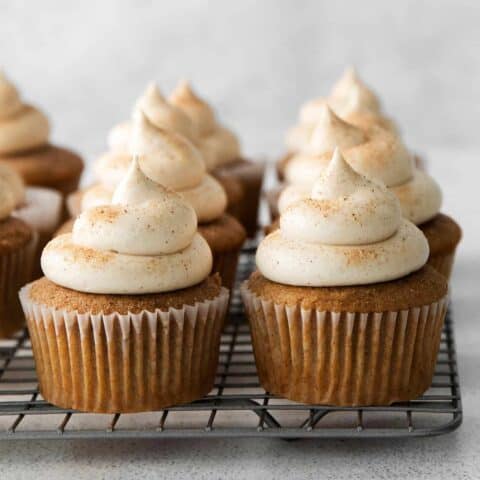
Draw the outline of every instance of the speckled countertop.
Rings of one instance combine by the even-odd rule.
[[[456,336],[465,421],[458,431],[442,437],[398,440],[364,440],[334,441],[323,440],[293,441],[250,439],[172,440],[152,441],[130,440],[108,441],[9,441],[0,443],[0,476],[2,480],[28,478],[39,480],[61,478],[71,475],[77,480],[96,478],[201,478],[210,479],[249,478],[272,479],[276,478],[389,479],[403,478],[422,479],[480,479],[480,378],[478,374],[480,355],[479,287],[480,263],[480,203],[477,198],[480,169],[477,151],[433,150],[428,152],[429,169],[441,184],[445,195],[444,210],[458,219],[464,230],[464,238],[460,248],[452,286],[456,328]]]

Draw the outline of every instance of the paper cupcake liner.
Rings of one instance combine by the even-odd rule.
[[[219,273],[223,285],[231,291],[234,287],[240,252],[240,247],[239,249],[223,252],[213,252],[213,260],[212,273]]]
[[[228,302],[228,292],[224,287],[216,298],[197,303],[193,306],[186,305],[182,308],[151,312],[144,311],[139,314],[81,314],[34,303],[29,296],[31,285],[26,285],[19,294],[27,320],[42,396],[48,401],[61,407],[91,412],[116,413],[150,411],[192,401],[201,398],[213,388],[218,361],[220,337]]]
[[[441,274],[449,281],[451,276],[451,273],[453,268],[455,253],[455,251],[449,253],[430,256],[427,263],[431,266]]]
[[[5,338],[11,335],[18,330],[24,325],[25,320],[18,297],[18,290],[31,279],[32,266],[37,242],[37,235],[35,232],[32,240],[25,246],[21,249],[7,254],[0,255],[0,338]]]
[[[430,386],[433,376],[447,304],[447,296],[430,305],[393,312],[371,313],[337,312],[308,310],[264,300],[252,293],[244,282],[241,291],[250,324],[256,363],[260,381],[266,391],[295,401],[312,404],[327,404],[340,406],[388,405],[394,402],[411,400],[419,396]]]

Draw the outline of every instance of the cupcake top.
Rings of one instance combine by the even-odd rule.
[[[383,114],[380,101],[376,95],[358,76],[354,68],[348,68],[340,79],[334,85],[329,96],[317,98],[307,102],[300,108],[299,123],[288,131],[286,141],[289,151],[295,151],[302,150],[308,144],[315,125],[321,119],[325,105],[333,109],[337,115],[353,124],[366,127],[376,125],[396,133],[397,129],[391,120]]]
[[[2,72],[0,72],[0,155],[6,155],[20,152],[44,145],[48,142],[49,132],[49,125],[47,117],[33,106],[23,103],[17,90]]]
[[[257,251],[256,262],[261,274],[272,281],[289,285],[318,287],[360,285],[387,281],[397,279],[419,269],[426,263],[429,253],[427,239],[415,225],[402,217],[398,200],[387,188],[354,171],[337,148],[327,168],[314,184],[309,197],[293,202],[280,216],[280,229],[269,235],[262,241]]]
[[[359,127],[341,119],[325,104],[318,109],[321,113],[307,146],[303,151],[292,156],[285,169],[285,179],[292,185],[283,192],[279,200],[279,209],[281,213],[293,200],[308,196],[313,182],[328,167],[334,147],[338,146],[347,160],[356,171],[370,178],[380,181],[398,195],[404,216],[416,224],[424,223],[435,216],[439,212],[441,204],[441,191],[436,182],[427,174],[417,169],[414,165],[413,158],[397,135],[375,125]]]
[[[135,114],[132,135],[129,148],[132,154],[139,154],[141,166],[146,175],[154,181],[180,193],[194,207],[200,224],[212,221],[222,216],[226,209],[227,203],[226,194],[219,182],[206,172],[206,167],[202,156],[198,149],[186,138],[174,132],[156,127],[141,110],[137,109]],[[97,172],[103,177],[112,171],[112,165],[114,161],[118,177],[123,177],[127,168],[124,155],[121,161],[116,157],[103,157],[96,165]],[[108,189],[97,187],[85,193],[82,203],[82,209],[104,202],[109,195]]]
[[[177,132],[194,141],[196,137],[195,129],[194,125],[189,116],[184,113],[181,109],[169,103],[161,93],[158,87],[155,83],[151,83],[147,87],[143,94],[136,102],[134,110],[138,108],[141,109],[152,124],[160,128]],[[120,151],[127,152],[132,133],[132,122],[128,121],[120,124],[114,127],[109,134],[108,139],[109,148],[113,151]]]
[[[205,159],[208,170],[230,163],[236,160],[240,157],[240,147],[239,142],[235,134],[230,130],[218,123],[213,108],[203,99],[195,93],[188,82],[182,81],[177,86],[169,97],[169,101],[187,114],[193,122],[198,139],[197,144]]]
[[[82,292],[109,294],[135,294],[167,292],[189,287],[201,282],[209,275],[212,265],[212,255],[207,243],[197,231],[197,219],[194,209],[178,194],[149,179],[142,171],[138,159],[134,158],[126,176],[114,192],[111,204],[86,210],[75,221],[72,234],[61,235],[52,240],[43,251],[41,262],[45,276],[56,284]]]

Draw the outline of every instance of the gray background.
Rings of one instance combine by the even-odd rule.
[[[299,105],[306,99],[325,93],[347,64],[353,64],[382,97],[386,110],[401,123],[409,145],[427,154],[430,171],[444,191],[444,210],[453,215],[465,229],[452,285],[465,420],[460,430],[445,437],[401,441],[293,442],[240,440],[169,442],[18,442],[0,443],[0,478],[118,478],[261,478],[457,479],[480,479],[480,389],[478,373],[480,358],[479,300],[480,244],[478,185],[480,171],[478,130],[480,102],[480,1],[303,1],[258,0],[169,2],[59,1],[26,2],[0,0],[0,64],[21,87],[25,97],[39,104],[52,116],[55,140],[77,148],[91,159],[105,148],[106,132],[115,122],[128,117],[133,102],[149,80],[156,79],[164,91],[169,91],[180,77],[186,77],[215,104],[223,120],[238,131],[248,154],[273,156],[281,152],[284,130],[295,121]]]
[[[3,0],[0,5],[0,63],[21,87],[26,98],[38,103],[49,113],[54,124],[54,138],[92,156],[104,149],[106,134],[113,123],[128,116],[133,102],[150,79],[157,80],[164,91],[169,91],[180,77],[186,77],[215,104],[223,120],[238,131],[248,154],[275,153],[281,150],[284,131],[296,118],[299,105],[306,99],[326,93],[345,65],[353,64],[382,97],[387,111],[400,122],[410,144],[422,150],[431,146],[470,146],[478,144],[478,119],[480,111],[480,64],[477,60],[480,47],[480,2],[463,0],[348,1],[344,0],[314,1],[243,0],[239,1],[81,1],[77,2],[54,0],[31,2]]]

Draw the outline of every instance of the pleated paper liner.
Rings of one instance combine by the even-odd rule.
[[[309,310],[263,300],[251,292],[244,282],[241,290],[250,324],[256,364],[261,384],[268,392],[297,402],[343,406],[388,405],[394,402],[411,400],[426,392],[432,381],[447,304],[447,296],[430,305],[394,312],[372,313],[336,312]]]
[[[167,311],[143,312],[139,314],[80,314],[33,303],[29,296],[30,284],[20,290],[20,297],[27,321],[42,395],[46,400],[58,406],[90,412],[117,413],[149,411],[189,402],[201,398],[213,388],[218,361],[220,337],[228,304],[228,292],[224,287],[216,298],[178,309],[171,308]]]
[[[21,328],[24,324],[25,320],[18,296],[18,292],[21,287],[31,280],[31,276],[38,236],[35,232],[31,241],[21,249],[8,253],[0,255],[0,338],[7,338]]]
[[[430,256],[427,263],[432,266],[435,270],[441,274],[448,280],[450,280],[451,274],[453,268],[455,253],[455,249],[453,252],[449,253]]]

